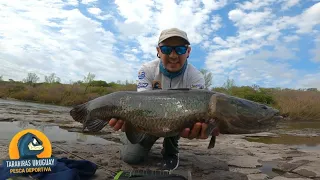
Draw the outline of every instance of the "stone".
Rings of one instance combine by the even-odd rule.
[[[293,170],[293,172],[294,172],[300,175],[305,177],[316,178],[320,178],[320,161],[313,161],[315,162],[311,162],[303,165]]]
[[[289,172],[297,168],[302,165],[307,163],[311,161],[305,160],[297,160],[299,161],[283,162],[278,163],[276,167],[273,168],[276,170],[277,170],[285,172]]]
[[[248,177],[249,180],[267,180],[268,179],[268,175],[264,174],[260,174],[262,173],[258,174],[249,174]]]
[[[270,180],[311,180],[313,179],[307,178],[290,178],[279,176],[273,178]]]
[[[245,174],[257,174],[261,173],[261,170],[253,168],[249,168],[233,167],[229,167],[229,171],[242,173]]]
[[[288,178],[304,178],[304,177],[295,173],[287,172],[281,175]]]
[[[247,175],[241,173],[226,171],[217,170],[207,175],[202,175],[201,180],[249,180],[249,177],[248,179]]]
[[[214,156],[192,156],[194,157],[190,159],[193,164],[193,166],[202,170],[225,170],[225,171],[229,170],[228,164],[224,161],[222,161],[213,157]]]
[[[257,161],[260,159],[258,157],[250,156],[235,156],[233,159],[227,162],[229,165],[238,167],[253,168],[259,167],[263,165]]]

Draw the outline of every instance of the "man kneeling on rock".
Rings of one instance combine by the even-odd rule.
[[[137,91],[141,91],[158,89],[181,88],[194,88],[203,89],[205,85],[203,74],[187,61],[191,51],[190,43],[186,33],[180,29],[174,28],[170,29],[167,29],[161,32],[158,43],[157,50],[157,59],[147,63],[143,64],[138,73],[138,78]],[[201,139],[206,139],[209,137],[205,135],[207,124],[203,123],[196,123],[191,130],[188,128],[184,129],[179,136],[164,138],[162,153],[164,162],[161,164],[161,168],[167,170],[173,170],[177,168],[179,164],[179,154],[178,141],[180,136],[185,138],[192,139],[196,138]],[[121,150],[121,159],[125,162],[131,164],[137,164],[145,161],[151,148],[158,138],[150,135],[145,138],[140,144],[131,144],[124,134],[124,144]],[[112,118],[108,124],[116,130],[122,129],[124,131],[125,126],[123,120]],[[219,135],[216,130],[214,136]]]

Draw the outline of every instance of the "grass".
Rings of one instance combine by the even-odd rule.
[[[86,83],[61,84],[59,83],[26,83],[20,82],[0,81],[0,98],[13,98],[18,100],[50,104],[66,106],[70,106],[82,103],[103,95],[114,92],[127,90],[128,91],[136,91],[136,85],[131,83],[124,84],[110,83],[103,83],[96,81],[90,84]],[[248,86],[239,87],[235,86],[229,87],[220,87],[212,89],[212,90],[228,94],[268,105],[279,109],[282,115],[293,121],[320,121],[320,92],[315,90],[309,91],[286,89],[276,89],[260,88],[258,89]]]

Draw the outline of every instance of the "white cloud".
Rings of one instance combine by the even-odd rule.
[[[292,79],[299,79],[297,75],[299,71],[290,66],[291,62],[296,60],[297,56],[294,48],[287,48],[288,43],[301,39],[299,34],[283,36],[283,31],[293,30],[294,27],[297,33],[313,33],[313,29],[315,25],[320,24],[320,15],[318,9],[319,3],[308,8],[300,15],[290,17],[286,16],[278,19],[267,6],[275,2],[271,1],[247,1],[242,4],[238,4],[238,8],[231,10],[228,14],[229,19],[238,27],[237,36],[231,36],[224,38],[217,36],[213,38],[211,52],[207,55],[206,62],[207,67],[211,69],[216,78],[216,85],[221,85],[227,77],[232,77],[243,83],[251,83],[261,81],[259,82],[266,86],[269,84],[273,86],[285,86],[293,82]],[[318,48],[310,51],[315,55],[314,61],[318,56]],[[265,47],[274,48],[274,50],[259,50]],[[280,37],[285,40],[281,41]]]
[[[306,10],[299,16],[297,17],[296,22],[297,20],[297,25],[299,29],[297,32],[300,33],[307,33],[311,31],[312,31],[313,27],[316,25],[320,24],[320,2],[315,4]]]
[[[314,40],[315,46],[315,48],[309,51],[311,53],[312,57],[312,59],[310,59],[314,62],[320,62],[320,36],[319,36]]]
[[[290,43],[288,42],[293,42],[298,40],[301,38],[299,36],[295,35],[287,35],[289,36],[285,36],[283,37],[284,41]]]
[[[233,78],[241,84],[247,84],[259,83],[266,86],[293,86],[295,79],[302,86],[311,86],[318,81],[312,77],[320,78],[318,74],[314,74],[292,66],[293,63],[299,60],[299,42],[303,41],[305,37],[315,37],[309,52],[312,57],[306,61],[320,62],[320,42],[316,27],[320,24],[320,3],[315,3],[311,6],[303,9],[301,14],[286,15],[292,7],[300,7],[303,1],[295,0],[260,0],[240,1],[226,15],[224,10],[218,11],[233,1],[221,0],[186,0],[182,1],[160,0],[115,0],[113,4],[107,7],[98,0],[80,0],[81,6],[78,6],[78,0],[58,0],[54,2],[47,0],[40,1],[30,0],[17,3],[9,1],[0,4],[0,61],[2,65],[0,71],[6,77],[20,80],[26,76],[27,72],[35,72],[42,76],[54,72],[65,81],[80,79],[89,72],[96,74],[97,78],[109,81],[126,80],[132,80],[136,78],[136,71],[142,63],[156,58],[156,51],[155,46],[161,30],[172,27],[177,27],[186,31],[192,44],[195,48],[200,47],[205,51],[205,67],[212,71],[214,75],[214,85],[221,85],[227,77]],[[191,62],[201,62],[190,58]],[[299,81],[302,77],[308,80]],[[83,10],[90,12],[82,14]],[[230,22],[232,26],[230,30]]]
[[[145,0],[135,1],[128,1],[116,0],[115,2],[120,15],[125,18],[125,22],[117,22],[117,26],[124,35],[134,39],[139,43],[139,48],[145,53],[150,55],[146,55],[155,57],[155,46],[161,30],[168,28],[175,27],[183,29],[187,32],[192,45],[195,45],[209,38],[209,35],[221,27],[221,17],[217,15],[211,16],[210,13],[214,10],[221,8],[226,5],[226,0],[214,1],[209,1],[205,0],[201,1],[195,1],[189,0],[178,3],[169,0],[163,1],[149,1]],[[209,24],[206,22],[212,22]]]
[[[42,1],[22,1],[17,4],[9,3],[0,5],[0,9],[5,9],[0,12],[0,21],[2,25],[0,28],[0,34],[2,38],[0,42],[0,47],[4,47],[4,51],[0,51],[0,57],[1,63],[6,65],[0,67],[0,71],[9,78],[13,78],[17,80],[21,80],[26,76],[27,72],[35,72],[42,76],[54,72],[65,81],[80,79],[89,72],[96,74],[98,78],[110,81],[117,80],[134,79],[135,71],[137,66],[134,62],[126,61],[120,58],[114,50],[114,44],[117,42],[113,33],[104,29],[100,23],[89,18],[84,15],[77,9],[67,10],[61,8],[66,4],[62,2]],[[125,66],[129,68],[119,68]]]
[[[246,13],[239,9],[234,9],[236,10],[231,10],[228,15],[229,15],[229,19],[236,23],[234,24],[237,26],[248,29],[254,26],[260,25],[262,23],[264,24],[269,21],[269,19],[273,17],[272,14],[272,12],[268,10],[261,12],[254,12]]]
[[[301,78],[297,83],[296,88],[315,88],[320,89],[320,73],[311,74],[309,73],[307,74],[302,77]]]
[[[246,1],[242,3],[236,3],[239,7],[240,8],[244,10],[258,10],[271,4],[275,1],[277,0],[253,0],[251,1]]]
[[[287,10],[294,6],[299,4],[300,0],[284,0],[284,4],[283,2],[281,9],[283,10]]]
[[[99,0],[81,0],[81,3],[84,4],[88,5],[89,4],[95,3]]]
[[[99,8],[93,7],[95,8],[89,8],[88,11],[89,12],[94,15],[100,15],[101,11],[102,12],[100,8]]]

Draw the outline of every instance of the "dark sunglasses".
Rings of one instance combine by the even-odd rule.
[[[164,46],[159,46],[160,49],[162,53],[167,55],[171,54],[172,50],[174,49],[177,54],[180,55],[185,54],[188,48],[187,46],[168,46],[162,45]]]

